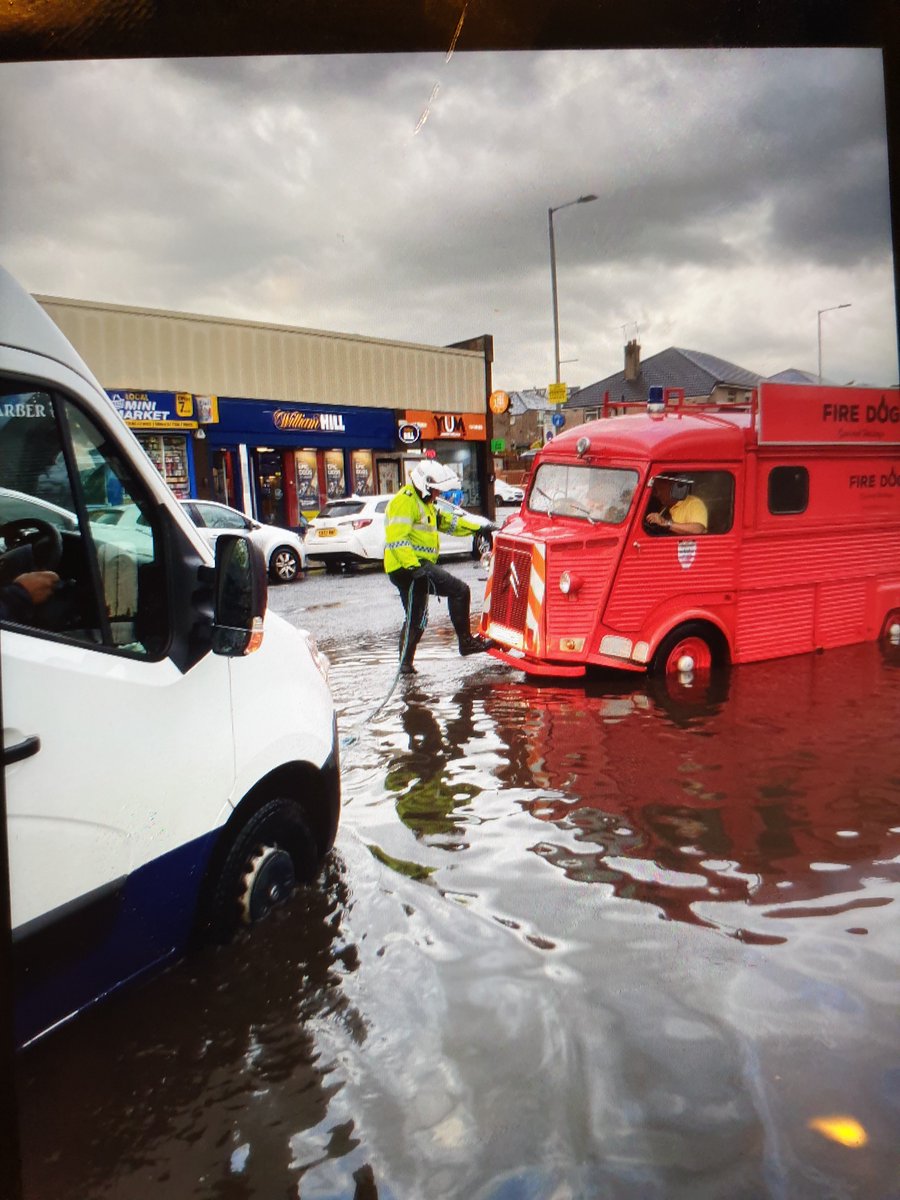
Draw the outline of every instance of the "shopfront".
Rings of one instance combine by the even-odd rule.
[[[453,469],[460,478],[462,486],[462,506],[473,511],[484,510],[486,501],[484,480],[485,463],[486,419],[483,413],[465,414],[407,410],[398,422],[397,438],[404,449],[404,483],[414,463],[424,456],[434,458]]]
[[[177,498],[182,499],[195,495],[195,471],[193,437],[199,429],[197,399],[191,393],[112,389],[107,393],[118,413],[133,431],[150,459]]]
[[[396,450],[396,416],[391,410],[325,407],[218,397],[217,423],[205,426],[214,498],[254,515],[262,522],[294,527],[303,515],[310,518],[330,499],[354,493],[362,495],[374,494],[377,489],[376,459],[379,453]]]

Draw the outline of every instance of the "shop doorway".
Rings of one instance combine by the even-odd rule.
[[[237,491],[234,468],[234,461],[232,451],[223,449],[218,449],[213,452],[212,479],[214,500],[231,507],[240,508],[237,502]]]
[[[282,456],[279,451],[258,449],[256,454],[257,514],[261,523],[286,526],[287,522],[282,465]]]
[[[392,494],[400,489],[400,465],[398,460],[384,459],[379,459],[376,465],[378,494]]]

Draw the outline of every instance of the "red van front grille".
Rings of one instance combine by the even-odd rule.
[[[524,634],[526,621],[528,594],[531,566],[531,546],[524,548],[504,542],[499,542],[495,545],[490,604],[490,622]]]

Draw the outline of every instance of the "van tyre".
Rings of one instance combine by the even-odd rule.
[[[297,804],[277,798],[266,803],[238,830],[221,866],[211,899],[209,930],[213,941],[228,942],[240,926],[255,924],[288,899],[298,884],[311,883],[319,872],[315,839]]]
[[[300,572],[301,566],[299,557],[293,549],[287,546],[277,547],[270,557],[270,575],[273,581],[279,583],[288,583],[294,581]]]
[[[690,658],[694,674],[708,671],[723,661],[720,642],[707,625],[700,622],[688,622],[673,630],[663,638],[651,662],[650,673],[657,676],[679,675],[680,668],[679,664]]]

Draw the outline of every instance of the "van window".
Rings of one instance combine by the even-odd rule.
[[[551,516],[567,516],[587,520],[593,523],[621,524],[627,516],[638,480],[637,470],[613,468],[603,468],[579,464],[542,463],[537,469],[528,495],[528,509],[533,512],[546,513]]]
[[[74,405],[47,392],[17,391],[7,386],[0,391],[0,585],[5,597],[0,613],[4,621],[75,641],[140,655],[160,655],[168,638],[160,540],[153,526],[151,503],[117,450],[99,427]],[[40,570],[53,570],[60,580],[51,596],[35,604],[20,587],[9,589],[18,576]]]
[[[769,512],[774,515],[798,514],[805,511],[808,505],[809,493],[809,479],[808,470],[801,466],[777,466],[772,469],[768,478],[768,504]]]
[[[716,469],[709,471],[667,466],[665,470],[657,471],[653,478],[661,478],[672,482],[672,502],[666,507],[670,516],[681,500],[693,497],[700,501],[706,513],[707,534],[727,534],[733,527],[735,482],[733,473]],[[660,489],[651,489],[644,516],[652,512],[662,511],[664,507],[657,493]],[[647,532],[667,532],[654,530],[652,526],[645,526]]]

